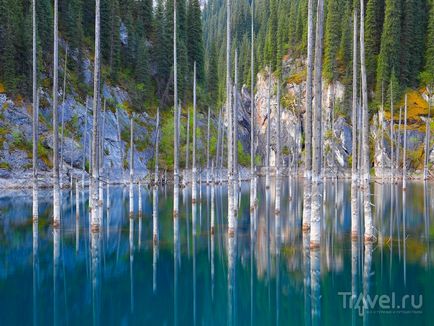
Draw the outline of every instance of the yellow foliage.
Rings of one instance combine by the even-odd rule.
[[[297,72],[289,76],[287,80],[287,83],[292,84],[300,84],[306,80],[306,71],[304,70]]]
[[[428,116],[428,104],[422,96],[420,92],[416,90],[412,90],[407,93],[408,108],[407,113],[408,129],[413,130],[425,131],[425,123],[422,119],[422,117]],[[401,101],[395,105],[394,110],[394,117],[395,123],[398,123],[399,117],[399,108],[402,107],[403,108],[402,115],[402,120],[404,117],[405,96],[403,96]],[[385,114],[385,118],[390,121],[390,113],[388,110]]]
[[[3,84],[1,82],[0,84],[0,93],[5,93],[5,88]]]

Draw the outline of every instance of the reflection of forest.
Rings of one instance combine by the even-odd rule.
[[[433,208],[432,196],[433,186],[420,183],[409,183],[406,193],[405,224],[403,213],[403,194],[399,185],[382,184],[375,182],[372,186],[373,190],[374,220],[380,250],[396,247],[399,254],[405,249],[411,252],[406,258],[425,266],[434,259],[427,240],[432,236],[432,221],[429,213]],[[275,254],[280,251],[280,260],[290,272],[301,271],[303,265],[301,227],[303,182],[288,183],[287,177],[282,179],[280,221],[276,229],[275,200],[275,181],[272,177],[270,189],[266,190],[263,180],[258,180],[258,205],[256,211],[256,229],[254,233],[254,255],[257,278],[274,277],[276,273]],[[0,196],[1,225],[0,232],[0,245],[4,248],[0,262],[0,277],[5,278],[26,262],[22,257],[33,250],[33,234],[24,231],[32,227],[32,191],[5,191]],[[350,183],[329,181],[325,182],[321,255],[321,273],[343,270],[345,252],[349,238],[351,218]],[[61,236],[63,243],[61,247],[65,268],[73,269],[73,260],[68,258],[77,250],[76,259],[87,261],[89,240],[86,230],[88,223],[88,192],[81,193],[77,200],[75,192],[63,191],[61,208],[62,222]],[[111,208],[102,215],[105,224],[104,251],[106,255],[114,254],[118,257],[128,257],[129,243],[120,240],[129,234],[128,219],[128,188],[114,186],[111,191]],[[238,219],[237,252],[244,266],[250,255],[250,231],[249,184],[241,186],[241,199]],[[136,222],[133,237],[135,242],[142,241],[143,250],[153,247],[152,240],[157,230],[153,228],[153,190],[142,191],[143,199],[143,222]],[[52,241],[51,225],[52,207],[51,190],[39,189],[39,223],[37,235],[40,250],[45,250]],[[225,232],[227,220],[226,186],[216,186],[215,191],[215,234],[214,243],[216,250],[226,252],[227,240]],[[170,193],[165,196],[160,190],[158,203],[159,223],[158,234],[165,239],[158,245],[160,250],[173,250],[173,221],[171,217]],[[179,234],[181,255],[191,250],[192,214],[191,201],[186,198],[180,208],[180,230]],[[199,237],[209,237],[210,224],[209,213],[211,205],[206,205],[210,197],[204,189],[202,200],[196,211],[197,220],[196,231]],[[196,251],[209,250],[210,240],[196,243]],[[75,202],[79,202],[80,214],[79,226],[76,222]],[[280,249],[276,248],[276,231],[280,234]],[[184,191],[185,196],[189,196],[189,192]],[[190,205],[188,211],[184,205]],[[404,238],[407,244],[403,247]]]

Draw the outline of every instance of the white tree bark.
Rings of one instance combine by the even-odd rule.
[[[64,130],[65,126],[64,121],[64,113],[65,107],[64,109],[65,104],[66,90],[67,68],[68,54],[68,46],[66,46],[65,62],[64,69],[63,89],[62,98],[62,102],[61,123],[61,143],[60,162],[61,165],[60,168],[61,173],[62,173],[64,166],[63,156],[64,150]]]
[[[255,83],[254,64],[255,64],[254,49],[254,0],[252,0],[251,7],[251,68],[250,66],[251,72],[251,90],[250,94],[251,98],[251,123],[250,138],[251,172],[251,177],[253,180],[255,173],[255,157],[256,147],[255,140],[256,124],[255,101],[254,87]],[[252,208],[252,204],[256,200],[251,196],[250,204]]]
[[[139,218],[142,218],[142,208],[143,210],[142,203],[142,190],[141,183],[139,180],[138,185],[138,210]]]
[[[211,223],[210,230],[212,236],[214,234],[215,224],[215,184],[213,174],[214,176],[213,170],[214,172],[214,162],[213,160],[211,164],[212,165],[212,169],[211,192],[211,211],[210,216],[211,214],[210,221],[211,219],[210,225]]]
[[[87,150],[87,128],[88,123],[87,119],[88,103],[88,98],[86,98],[85,112],[84,119],[84,132],[82,138],[83,136],[83,153],[82,172],[82,189],[84,189],[85,185],[86,162]]]
[[[54,180],[53,195],[53,227],[60,227],[60,196],[59,165],[59,148],[58,119],[58,0],[54,0],[54,48],[53,61],[54,65],[53,70],[53,135],[53,176]]]
[[[174,49],[173,48],[174,66],[174,128],[174,190],[174,197],[173,218],[177,219],[179,210],[179,145],[179,130],[178,97],[177,74],[177,11],[176,9],[178,1],[174,0],[174,19],[173,23],[174,27],[173,43]]]
[[[317,13],[317,21],[315,43],[315,70],[314,81],[315,93],[314,100],[313,123],[312,129],[313,133],[312,142],[313,146],[312,177],[312,195],[311,236],[310,241],[312,249],[313,248],[319,247],[321,238],[322,203],[323,194],[321,189],[322,185],[321,171],[322,163],[322,149],[321,145],[322,131],[322,63],[323,41],[324,7],[324,0],[318,0]]]
[[[194,62],[194,75],[193,79],[194,83],[193,88],[193,152],[192,173],[192,201],[194,204],[197,200],[197,187],[196,172],[197,174],[196,167],[196,62]]]
[[[234,177],[237,184],[238,176],[238,137],[237,133],[238,125],[238,51],[236,48],[235,53],[235,60],[234,58],[235,66],[235,77],[233,95],[234,104],[233,107],[233,159],[234,173]]]
[[[129,191],[129,217],[132,218],[134,217],[134,118],[133,114],[131,114],[130,121],[130,157],[129,161],[130,167]]]
[[[160,110],[158,106],[157,112],[156,127],[156,131],[155,150],[155,163],[154,182],[154,186],[158,188],[159,182],[159,151],[160,131]]]
[[[186,150],[186,158],[185,167],[184,180],[184,184],[188,184],[189,182],[188,178],[189,174],[189,166],[190,144],[190,108],[187,108],[187,118],[186,127],[187,131]]]
[[[370,185],[370,163],[369,140],[369,115],[368,104],[367,83],[365,59],[364,22],[364,1],[360,1],[360,48],[361,70],[363,106],[363,122],[362,131],[363,139],[362,137],[363,155],[363,185],[364,207],[364,211],[365,241],[372,241],[374,237],[374,230],[372,218],[371,196]]]
[[[394,173],[395,175],[394,166],[394,110],[393,91],[393,85],[392,83],[390,84],[391,90],[391,108],[390,129],[391,149],[391,155],[390,160],[391,158],[390,169],[390,174],[391,182],[394,182]]]
[[[210,107],[208,107],[208,111],[207,128],[207,146],[206,153],[207,159],[206,157],[207,162],[206,165],[207,163],[206,182],[208,186],[210,182],[210,113]]]
[[[357,76],[358,66],[357,62],[358,58],[358,50],[357,46],[358,40],[358,12],[357,7],[355,5],[353,19],[353,83],[352,106],[352,172],[351,195],[351,234],[352,238],[357,238],[359,233],[359,208],[357,183],[359,179],[357,165],[357,149],[358,145],[357,132],[357,126],[358,116],[357,112],[358,104],[357,96],[358,90],[358,78]]]
[[[37,30],[36,21],[36,0],[32,0],[32,84],[33,100],[32,125],[33,123],[32,136],[33,143],[32,152],[32,157],[33,177],[35,184],[37,181],[37,173],[38,167],[37,168],[38,151],[37,153],[38,145],[38,102],[37,79],[37,49],[36,28]]]
[[[381,117],[380,121],[381,129],[381,148],[380,146],[381,152],[381,173],[382,183],[384,183],[384,172],[385,168],[384,153],[385,149],[384,142],[384,83],[382,80],[382,92],[381,113],[380,111]]]
[[[400,160],[401,153],[400,152],[400,145],[401,147],[400,139],[401,129],[402,107],[400,107],[399,112],[399,119],[397,137],[397,142],[396,146],[397,150],[396,161],[396,170],[398,174],[398,177],[396,178],[399,178]]]
[[[231,90],[232,86],[231,79],[231,12],[231,0],[226,0],[227,10],[227,24],[226,47],[226,111],[228,131],[227,133],[228,161],[228,233],[230,237],[233,237],[235,228],[235,215],[234,190],[233,186],[234,178],[233,155],[233,122],[232,101]]]
[[[305,128],[305,169],[304,174],[305,178],[304,183],[303,212],[303,231],[309,231],[311,224],[312,179],[311,181],[312,173],[312,90],[313,68],[314,44],[314,23],[313,14],[314,16],[313,0],[308,0],[308,16],[307,65],[306,101]]]
[[[405,100],[404,119],[404,139],[403,158],[403,171],[402,175],[403,181],[402,186],[404,192],[406,190],[407,168],[406,160],[407,142],[407,115],[408,101],[407,94],[405,94]]]
[[[270,145],[271,136],[271,81],[272,75],[271,71],[271,67],[272,66],[268,67],[269,71],[268,96],[267,94],[267,119],[266,140],[266,189],[270,188]]]
[[[159,239],[158,224],[158,188],[156,187],[154,187],[153,192],[153,238],[154,244],[156,241],[157,243]]]
[[[281,155],[281,109],[280,98],[281,96],[280,91],[281,93],[280,86],[280,80],[278,80],[277,83],[277,125],[276,146],[276,175],[280,175]]]
[[[93,108],[93,128],[92,151],[92,224],[92,228],[94,231],[98,231],[101,225],[101,221],[98,214],[99,200],[98,185],[100,181],[99,178],[99,148],[100,136],[99,132],[100,98],[100,0],[96,0],[95,5],[95,47],[94,70],[94,85]]]
[[[431,119],[430,115],[431,107],[431,95],[428,89],[429,98],[428,101],[428,109],[429,107],[428,113],[428,117],[426,120],[426,126],[425,145],[425,151],[424,170],[424,180],[428,180],[428,165],[429,161],[430,143],[430,132],[431,128],[430,127]]]

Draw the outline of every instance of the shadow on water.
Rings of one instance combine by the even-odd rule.
[[[250,183],[242,183],[237,203],[236,229],[232,237],[228,235],[227,215],[227,185],[203,186],[198,189],[199,200],[192,205],[191,190],[182,189],[178,218],[173,218],[173,192],[168,188],[141,190],[140,197],[135,186],[133,218],[129,218],[129,188],[112,186],[104,191],[103,223],[100,232],[94,233],[89,230],[89,193],[79,187],[61,192],[61,228],[53,228],[52,190],[2,192],[0,196],[0,319],[2,325],[29,324],[37,325],[114,324],[222,325],[226,324],[343,325],[406,323],[430,324],[429,309],[434,306],[433,259],[432,243],[434,232],[431,214],[433,184],[409,183],[405,193],[398,185],[372,183],[374,214],[377,242],[365,245],[360,238],[351,238],[351,183],[328,181],[324,186],[324,197],[321,245],[319,249],[309,249],[309,234],[301,232],[302,218],[303,180],[282,178],[277,188],[275,179],[270,180],[270,188],[266,189],[265,180],[257,179],[257,208],[250,210]],[[387,307],[379,306],[380,295],[395,301]],[[408,294],[406,309],[399,306]],[[359,224],[363,228],[362,216],[358,216]],[[377,300],[373,305],[366,301]]]

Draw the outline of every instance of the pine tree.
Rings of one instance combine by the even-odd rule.
[[[198,0],[189,0],[188,4],[187,15],[187,38],[188,50],[189,70],[191,71],[195,61],[196,63],[197,71],[199,82],[204,73],[204,65],[203,44],[202,37],[203,37],[200,5]]]
[[[381,40],[381,47],[377,67],[377,98],[381,92],[381,80],[387,85],[389,82],[390,77],[393,70],[395,71],[396,76],[400,76],[400,58],[399,58],[401,47],[400,43],[401,39],[401,2],[394,0],[386,0],[385,15],[384,25]]]
[[[375,81],[377,65],[377,58],[380,52],[381,40],[381,34],[383,26],[384,16],[384,0],[368,0],[366,10],[365,39],[366,61],[366,66],[368,87],[371,89],[375,89]],[[381,88],[381,81],[378,82]]]
[[[340,44],[341,32],[341,23],[342,15],[340,11],[342,3],[342,0],[328,0],[327,17],[325,29],[325,43],[324,66],[324,71],[323,69],[324,76],[329,82],[333,82],[338,78],[337,55]]]
[[[425,64],[424,70],[421,76],[422,82],[428,85],[434,85],[434,42],[431,41],[434,39],[434,2],[431,1],[429,12],[428,25],[428,29],[426,41]]]
[[[424,34],[426,30],[425,25],[425,16],[422,3],[422,0],[403,0],[403,14],[401,38],[400,68],[401,70],[400,81],[403,86],[415,86],[419,71],[421,70],[423,61],[423,48]]]

